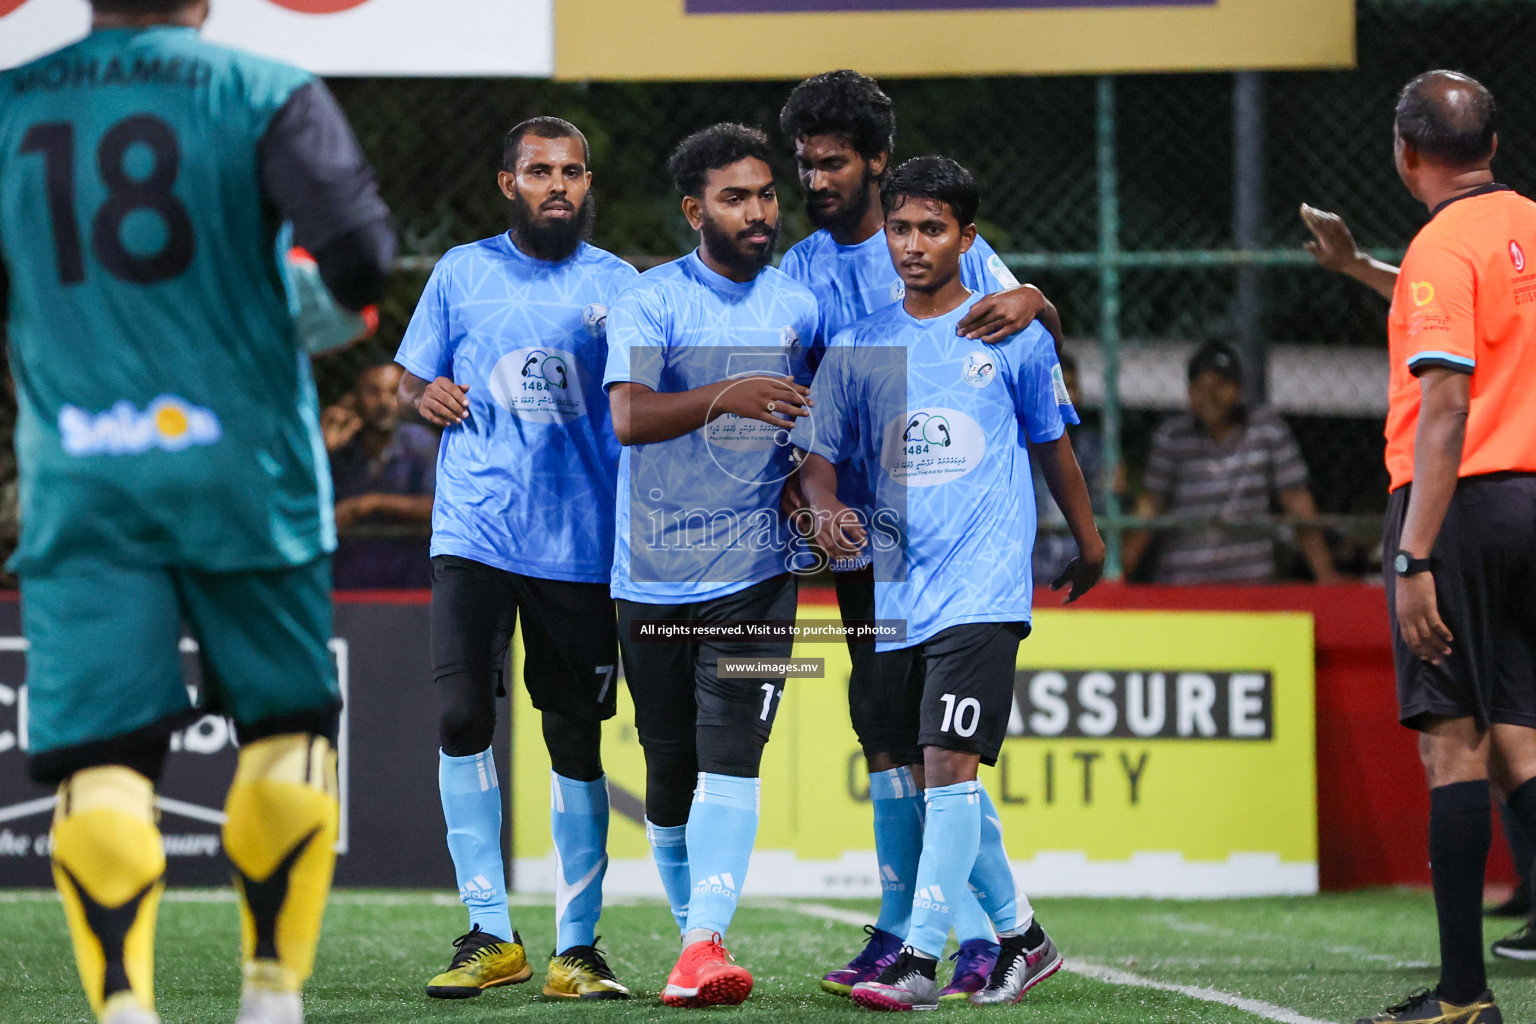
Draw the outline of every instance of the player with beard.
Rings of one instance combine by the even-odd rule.
[[[522,618],[525,684],[541,719],[552,768],[552,831],[556,848],[557,940],[542,992],[549,997],[589,999],[628,998],[595,945],[607,856],[608,798],[600,754],[601,722],[615,713],[616,625],[609,589],[618,447],[602,387],[607,309],[636,273],[627,263],[585,241],[593,220],[589,145],[579,129],[559,118],[536,116],[507,133],[498,185],[511,205],[511,231],[450,250],[434,269],[395,358],[405,370],[399,397],[444,431],[439,453],[432,539],[431,654],[440,715],[439,783],[450,851],[470,924],[446,970],[427,984],[431,997],[462,998],[531,977],[520,935],[511,928],[500,839],[503,805],[491,746],[508,651],[518,617]]]
[[[867,315],[901,300],[905,289],[886,242],[879,190],[894,150],[895,120],[892,102],[876,81],[849,69],[815,75],[794,87],[781,113],[780,127],[794,148],[808,215],[819,230],[789,249],[780,268],[812,289],[820,305],[825,337],[830,338]],[[846,996],[858,982],[870,980],[898,956],[908,924],[923,832],[922,760],[918,750],[893,750],[888,719],[889,692],[901,679],[883,679],[873,642],[850,640],[849,708],[869,773],[877,860],[882,886],[881,906],[865,947],[850,963],[823,976],[822,989]],[[1055,307],[1032,285],[1021,285],[980,235],[961,257],[961,281],[967,289],[982,296],[955,326],[956,335],[992,345],[1011,337],[1038,319],[1058,340],[1062,335]],[[970,892],[958,894],[953,919],[960,946],[952,979],[940,995],[944,1001],[960,1001],[984,987],[998,952],[992,924]],[[831,562],[840,610],[845,621],[874,619],[875,580],[868,549],[857,556]],[[868,467],[838,466],[839,499],[867,524],[875,509]],[[798,478],[792,478],[785,500],[798,505]],[[1001,854],[1000,841],[986,846],[992,855]]]
[[[742,125],[722,124],[697,132],[680,143],[668,162],[689,224],[701,235],[697,251],[641,275],[612,308],[607,384],[622,452],[612,588],[619,605],[620,645],[647,767],[646,810],[648,836],[684,945],[662,996],[673,1007],[740,1003],[751,993],[752,975],[732,961],[721,940],[735,911],[758,826],[759,766],[785,680],[722,676],[716,668],[720,656],[783,659],[791,652],[791,639],[720,640],[701,637],[705,630],[745,620],[794,620],[797,590],[778,496],[791,467],[786,433],[808,412],[809,355],[819,343],[817,306],[812,292],[769,265],[780,222],[767,136]],[[645,643],[656,619],[697,623],[699,637]]]

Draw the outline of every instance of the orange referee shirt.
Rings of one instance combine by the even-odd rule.
[[[1459,476],[1508,471],[1536,472],[1536,203],[1502,185],[1490,184],[1439,206],[1411,243],[1400,268],[1389,315],[1389,407],[1386,425],[1386,461],[1394,491],[1412,480],[1415,439],[1421,404],[1418,374],[1433,366],[1471,375],[1471,399]]]

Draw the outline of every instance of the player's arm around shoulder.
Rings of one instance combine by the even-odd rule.
[[[1021,284],[986,240],[978,235],[963,259],[962,271],[967,287],[983,294],[957,326],[957,334],[989,345],[997,344],[1037,322],[1043,324],[1058,345],[1062,337],[1059,312],[1039,288],[1032,284]]]

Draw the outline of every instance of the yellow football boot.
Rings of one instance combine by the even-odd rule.
[[[543,996],[556,998],[592,1000],[627,999],[631,997],[630,991],[617,980],[595,944],[571,947],[561,954],[553,955],[550,960],[543,989]]]
[[[457,949],[447,970],[431,979],[426,990],[429,996],[440,998],[467,998],[477,996],[487,988],[516,984],[527,981],[532,974],[520,936],[514,930],[511,943],[502,941],[474,926],[469,932],[453,941]]]

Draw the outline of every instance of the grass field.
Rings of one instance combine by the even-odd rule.
[[[1149,1024],[1153,1022],[1348,1022],[1435,980],[1434,919],[1427,892],[1380,891],[1308,898],[1219,901],[1045,900],[1036,911],[1067,957],[1067,970],[1041,985],[1017,1007],[987,1009],[959,1005],[940,1014],[974,1014],[1066,1024]],[[598,1018],[608,1023],[673,1020],[688,1012],[664,1008],[655,998],[677,953],[669,916],[660,904],[634,903],[609,907],[603,916],[603,944],[619,977],[638,993],[632,1003],[552,1004],[539,996],[543,963],[552,942],[552,913],[547,902],[518,901],[513,913],[537,972],[527,985],[491,991],[472,1001],[436,1001],[423,995],[424,981],[447,961],[450,940],[462,930],[463,910],[447,894],[337,892],[327,916],[318,969],[307,995],[308,1024],[392,1024],[421,1021],[458,1024]],[[705,1011],[739,1021],[851,1021],[869,1014],[817,990],[816,978],[855,950],[872,902],[748,901],[739,912],[728,944],[757,979],[754,994],[742,1008]],[[167,1024],[231,1024],[236,1013],[236,909],[223,893],[183,891],[169,893],[159,923],[159,1008]],[[0,1021],[4,1024],[89,1024],[90,1017],[75,976],[60,908],[50,892],[0,892]],[[1507,1022],[1526,1022],[1536,1015],[1536,966],[1490,961],[1489,972]],[[1509,927],[1497,921],[1487,927],[1490,942]]]

